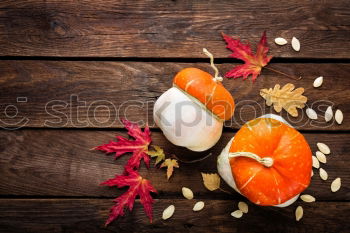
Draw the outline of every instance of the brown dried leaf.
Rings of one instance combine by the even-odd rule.
[[[219,175],[215,173],[211,174],[201,173],[202,175],[204,185],[208,190],[213,191],[219,188],[220,188],[220,179]]]
[[[167,179],[169,180],[173,173],[174,169],[174,167],[179,168],[179,167],[178,163],[176,159],[166,159],[161,165],[160,167],[163,168],[163,167],[167,167]]]
[[[307,102],[307,97],[303,96],[304,88],[298,88],[294,90],[295,86],[290,83],[285,84],[281,89],[279,84],[277,84],[273,87],[275,88],[263,89],[260,90],[260,95],[266,100],[266,104],[269,106],[273,105],[275,112],[281,112],[282,108],[286,110],[291,116],[295,117],[299,116],[298,115],[297,107],[301,109],[305,107],[305,103]]]

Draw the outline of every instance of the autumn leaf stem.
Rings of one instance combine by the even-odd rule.
[[[206,159],[212,155],[212,153],[209,153],[209,154],[201,158],[193,160],[184,160],[180,159],[174,154],[171,155],[171,157],[183,163],[194,163],[202,161]]]
[[[228,194],[232,195],[232,192],[225,190],[220,187],[218,189],[223,192]]]
[[[296,80],[300,80],[302,77],[301,76],[298,78],[294,76],[292,76],[278,70],[274,69],[270,67],[265,66],[264,68],[265,68],[274,72],[285,76],[291,79]]]

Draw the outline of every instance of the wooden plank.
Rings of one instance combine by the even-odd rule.
[[[288,0],[258,1],[165,1],[161,0],[133,1],[104,1],[100,0],[76,1],[63,0],[59,1],[21,0],[17,1],[0,1],[0,56],[50,56],[81,57],[205,57],[201,52],[203,47],[207,48],[218,57],[227,57],[229,53],[226,49],[220,35],[221,32],[251,40],[254,43],[258,41],[263,31],[267,30],[272,54],[277,57],[320,58],[350,58],[350,41],[345,39],[350,37],[349,14],[349,5],[347,0],[331,1],[292,1]],[[289,46],[279,47],[273,43],[273,39],[280,36],[284,37],[290,41],[294,35],[301,40],[301,52],[296,52]]]
[[[192,205],[198,200],[177,200],[169,199],[156,201],[154,205],[154,220],[151,224],[145,215],[140,203],[136,203],[132,212],[127,211],[126,216],[118,219],[105,229],[103,225],[107,217],[112,200],[86,199],[0,199],[0,226],[3,232],[63,232],[170,232],[254,232],[258,233],[267,232],[283,232],[287,233],[304,232],[336,232],[343,233],[348,232],[350,225],[348,219],[350,212],[350,202],[336,202],[300,203],[304,209],[304,216],[300,222],[295,221],[294,211],[297,205],[285,208],[261,207],[249,204],[249,212],[240,219],[233,218],[230,214],[236,207],[238,202],[230,200],[205,200],[206,208],[199,212],[192,212]],[[165,221],[161,219],[162,212],[169,204],[174,204],[176,209],[172,218]]]
[[[122,127],[119,118],[126,118],[144,125],[146,121],[151,127],[156,127],[153,121],[153,104],[160,95],[172,86],[172,79],[177,72],[186,67],[196,67],[212,73],[210,66],[205,63],[174,63],[166,62],[162,63],[122,62],[102,62],[40,61],[1,61],[0,66],[0,127],[51,127],[98,128],[105,127],[109,128]],[[350,119],[346,116],[350,115],[350,96],[347,92],[350,88],[350,83],[343,80],[350,72],[350,64],[311,63],[301,64],[289,64],[277,63],[270,66],[274,68],[295,76],[302,75],[302,79],[298,81],[292,80],[264,69],[261,76],[254,84],[249,80],[232,80],[225,79],[223,83],[236,99],[236,111],[232,121],[225,123],[227,127],[238,129],[247,121],[266,113],[277,113],[270,107],[266,106],[264,100],[259,94],[259,89],[272,87],[277,83],[283,85],[289,82],[293,83],[298,87],[305,87],[305,94],[309,99],[307,105],[319,112],[319,120],[311,120],[306,117],[304,108],[297,118],[289,117],[283,110],[281,115],[299,129],[308,130],[350,130]],[[324,113],[329,104],[342,110],[345,116],[344,121],[340,126],[333,121],[327,124],[324,120]],[[312,84],[314,79],[320,75],[324,75],[324,84],[319,88],[313,88]],[[218,67],[223,74],[232,68],[235,64],[223,64]],[[26,98],[26,102],[19,102]]]
[[[108,131],[74,130],[29,130],[7,131],[1,130],[0,135],[0,195],[62,196],[103,197],[114,197],[120,194],[125,190],[118,191],[117,189],[98,186],[101,182],[123,172],[123,166],[130,156],[126,155],[114,161],[112,155],[108,156],[98,151],[89,151],[89,149],[112,140],[116,132]],[[154,185],[159,192],[158,198],[182,198],[181,191],[182,186],[189,187],[194,191],[197,198],[221,198],[238,199],[242,197],[223,184],[224,189],[232,191],[232,196],[219,191],[213,192],[206,190],[202,183],[200,172],[216,172],[216,157],[235,133],[229,132],[225,133],[217,145],[210,150],[202,153],[191,152],[183,148],[177,147],[169,143],[160,132],[152,132],[153,144],[163,147],[168,156],[175,153],[181,160],[197,159],[212,152],[212,156],[200,162],[194,163],[181,163],[180,168],[175,170],[173,177],[168,182],[165,176],[165,170],[154,168],[152,163],[151,169],[147,170],[142,162],[141,167],[141,175],[151,180]],[[327,164],[321,166],[329,173],[329,180],[322,182],[315,168],[311,186],[305,192],[315,196],[319,200],[350,200],[350,163],[348,159],[350,148],[349,134],[314,134],[306,133],[305,136],[314,152],[317,150],[315,142],[326,142],[333,152],[328,157]],[[342,188],[336,193],[330,192],[330,184],[337,177],[342,177]],[[126,136],[125,132],[116,134]]]

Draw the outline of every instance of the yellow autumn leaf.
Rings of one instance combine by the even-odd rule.
[[[173,173],[174,169],[175,166],[175,168],[179,168],[179,167],[178,163],[176,159],[166,159],[161,165],[160,167],[163,168],[163,167],[167,167],[167,179],[169,180]]]
[[[152,157],[156,157],[155,165],[156,165],[160,162],[165,159],[165,157],[164,150],[158,146],[153,146],[152,144],[152,146],[154,149],[154,151],[147,151],[147,154],[151,156]]]
[[[213,191],[220,188],[220,178],[218,174],[216,173],[211,173],[213,174],[207,173],[201,173],[202,175],[204,185],[208,190]]]
[[[307,97],[303,96],[304,88],[298,88],[294,90],[295,86],[290,83],[285,84],[281,89],[279,84],[275,84],[274,88],[264,89],[260,89],[260,94],[266,101],[266,105],[269,106],[273,105],[275,112],[281,112],[282,108],[286,110],[291,116],[295,117],[299,116],[298,115],[297,107],[301,109],[305,107],[305,103],[307,102]]]

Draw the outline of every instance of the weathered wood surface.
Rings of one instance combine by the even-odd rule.
[[[249,204],[249,212],[240,219],[233,218],[230,213],[237,209],[237,201],[227,200],[205,200],[206,206],[201,212],[194,212],[190,209],[197,200],[180,200],[168,199],[156,200],[154,207],[154,219],[152,225],[147,219],[140,204],[136,203],[132,212],[127,211],[126,216],[119,219],[106,228],[104,226],[112,200],[106,199],[0,199],[0,231],[8,233],[15,232],[49,232],[53,233],[60,232],[160,232],[235,232],[267,233],[276,232],[290,233],[311,232],[329,232],[346,233],[349,229],[350,202],[338,202],[298,203],[304,207],[304,216],[299,223],[295,221],[294,213],[297,203],[288,208],[260,207]],[[172,218],[165,221],[161,219],[162,212],[169,204],[174,204],[176,209]]]
[[[119,118],[124,118],[144,124],[146,122],[152,127],[156,127],[153,121],[153,104],[160,95],[172,86],[172,79],[177,72],[186,67],[196,67],[212,73],[211,67],[207,63],[137,62],[95,62],[83,61],[79,62],[65,61],[1,61],[0,66],[0,127],[9,127],[23,126],[32,127],[50,127],[97,128],[106,127],[111,128],[122,127]],[[277,83],[283,85],[289,82],[294,83],[296,87],[305,87],[305,95],[309,98],[307,105],[317,111],[319,118],[312,121],[305,116],[305,109],[299,111],[299,117],[295,118],[291,117],[283,110],[281,115],[299,129],[310,130],[350,130],[350,118],[346,117],[350,115],[350,97],[349,93],[350,82],[345,81],[350,71],[350,63],[302,63],[293,64],[276,63],[269,66],[292,75],[303,77],[299,82],[265,69],[254,84],[249,80],[224,80],[224,84],[234,97],[236,101],[236,110],[232,121],[225,124],[231,128],[238,129],[247,121],[266,113],[277,113],[270,107],[266,106],[264,100],[259,94],[259,89],[272,87]],[[343,124],[339,125],[333,121],[327,124],[324,120],[324,113],[328,105],[334,106],[334,110],[338,108],[342,110],[345,116]],[[320,75],[324,76],[324,82],[322,86],[316,89],[312,85],[314,79]],[[235,64],[222,64],[218,66],[222,74],[232,68]],[[19,102],[18,97],[27,97],[27,103]],[[25,117],[29,120],[25,125]]]
[[[348,218],[350,214],[350,139],[350,104],[350,82],[346,81],[350,71],[350,17],[348,0],[330,1],[298,1],[294,0],[268,1],[213,1],[128,0],[114,1],[88,0],[84,1],[54,0],[4,1],[0,5],[0,128],[24,128],[14,131],[0,130],[0,232],[226,232],[281,232],[285,233],[304,232],[348,232],[350,228]],[[229,215],[244,198],[222,183],[223,190],[232,191],[231,195],[221,191],[209,192],[202,184],[201,172],[216,172],[216,157],[229,140],[244,122],[267,113],[275,113],[259,95],[258,90],[289,82],[305,89],[305,95],[309,98],[307,105],[319,113],[319,119],[310,121],[300,109],[298,118],[289,117],[284,111],[280,114],[302,132],[315,153],[317,142],[326,142],[333,152],[327,157],[327,164],[320,164],[330,174],[327,181],[321,180],[316,169],[310,187],[304,192],[316,197],[316,203],[298,202],[287,208],[260,207],[249,203],[249,213],[238,220]],[[184,67],[197,67],[213,74],[202,53],[203,46],[220,59],[218,67],[222,75],[231,68],[237,60],[227,58],[230,53],[221,37],[221,32],[250,40],[254,46],[265,29],[267,33],[271,53],[275,58],[269,66],[294,76],[302,76],[302,80],[294,81],[265,69],[256,82],[224,79],[224,84],[235,98],[237,106],[233,122],[227,123],[222,138],[212,149],[202,153],[195,153],[171,144],[154,124],[152,116],[154,101],[170,87],[175,74]],[[123,172],[123,166],[130,155],[114,160],[113,156],[89,149],[113,139],[115,134],[127,136],[119,121],[121,117],[152,127],[153,144],[163,147],[167,155],[176,154],[181,160],[196,159],[211,154],[207,159],[196,163],[182,163],[168,182],[164,170],[152,166],[148,171],[142,162],[140,174],[149,179],[159,192],[155,195],[154,222],[150,224],[138,200],[133,211],[105,228],[104,224],[113,198],[126,190],[99,186],[101,182]],[[323,115],[328,105],[342,110],[345,116],[343,124],[325,123]],[[290,45],[278,46],[272,40],[280,35],[290,41],[294,35],[301,40],[301,52],[295,52]],[[167,221],[161,220],[162,211],[170,204],[177,206],[173,218]],[[182,185],[191,188],[195,195],[195,200],[184,200],[181,191]],[[337,177],[342,177],[342,188],[334,194],[330,189],[330,183]],[[294,211],[297,205],[304,206],[304,218],[299,222],[295,221]],[[206,208],[197,214],[191,210],[194,203],[199,200],[205,201]],[[312,87],[313,79],[324,75],[324,83],[318,90]]]
[[[85,1],[52,0],[44,1],[32,0],[0,1],[0,56],[26,56],[103,57],[183,57],[181,58],[205,57],[202,53],[202,48],[206,47],[218,57],[227,57],[229,53],[219,33],[223,32],[250,40],[254,43],[258,41],[263,31],[267,31],[272,54],[276,57],[309,58],[350,58],[350,40],[349,12],[350,6],[347,0],[330,1],[295,1],[285,0],[261,1],[257,0],[253,1],[175,1],[165,0],[130,1],[126,0],[120,1],[91,0]],[[283,36],[290,41],[294,35],[301,40],[301,52],[295,52],[289,45],[280,47],[273,43],[273,38]]]
[[[0,131],[0,168],[1,172],[0,181],[0,195],[62,196],[105,197],[113,197],[122,193],[116,189],[98,186],[101,182],[123,172],[123,166],[131,155],[125,155],[114,162],[112,154],[108,156],[99,151],[89,151],[89,149],[112,140],[115,136],[115,132],[109,131],[69,130],[20,130],[16,131]],[[223,198],[228,199],[241,199],[240,195],[232,191],[232,196],[219,191],[213,192],[206,190],[202,183],[200,172],[216,172],[216,157],[235,133],[225,133],[220,141],[211,150],[201,153],[190,152],[183,148],[177,147],[169,143],[160,132],[152,132],[153,144],[161,146],[168,155],[175,154],[181,159],[185,160],[202,157],[212,152],[212,156],[200,162],[189,164],[181,163],[180,168],[175,170],[173,177],[167,182],[164,169],[157,169],[152,166],[148,171],[141,162],[141,175],[150,179],[159,192],[158,198],[181,198],[181,190],[182,186],[190,187],[198,198],[209,199]],[[350,163],[348,159],[350,151],[350,143],[348,134],[312,134],[306,133],[305,135],[314,153],[317,149],[316,142],[324,142],[328,144],[332,151],[331,155],[327,156],[327,164],[321,166],[329,173],[329,180],[323,182],[318,175],[318,170],[314,169],[315,174],[310,187],[305,192],[315,196],[319,200],[331,201],[336,200],[350,200]],[[337,177],[342,177],[342,188],[336,193],[331,193],[330,184]],[[230,188],[223,185],[224,189],[231,190]],[[127,134],[118,132],[118,136]]]

